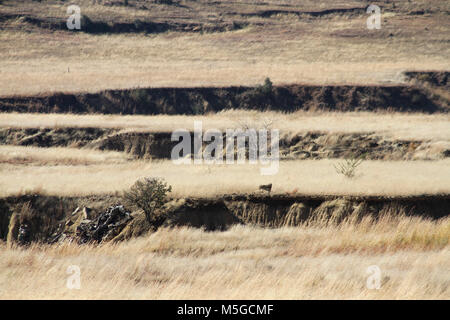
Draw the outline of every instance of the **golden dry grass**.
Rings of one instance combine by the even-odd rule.
[[[366,28],[367,15],[358,15],[353,17],[337,16],[324,19],[307,19],[283,15],[266,19],[256,18],[242,18],[244,22],[265,24],[261,26],[252,25],[241,30],[219,33],[205,33],[169,32],[161,34],[118,34],[94,35],[64,31],[34,30],[28,32],[19,22],[0,32],[0,58],[1,63],[0,95],[30,95],[48,92],[81,92],[135,87],[255,85],[261,83],[265,77],[270,77],[275,84],[296,83],[333,84],[373,84],[400,83],[404,81],[401,72],[408,70],[448,70],[450,66],[448,42],[449,28],[442,8],[438,9],[431,15],[411,16],[407,12],[418,8],[405,1],[398,5],[402,12],[385,12],[382,29],[376,32]],[[132,20],[153,15],[153,19],[171,22],[180,19],[184,22],[206,22],[208,16],[215,16],[213,20],[219,21],[222,16],[216,7],[203,3],[203,7],[180,14],[174,6],[158,6],[154,9],[142,11],[132,9],[91,6],[85,3],[82,11],[103,21]],[[22,5],[17,3],[2,10],[6,13],[33,13],[44,18],[52,17],[58,21],[66,19],[65,6],[58,3],[43,7],[29,1]],[[306,4],[289,3],[294,9],[322,10],[339,5],[325,1]],[[232,7],[228,11],[258,11],[246,2],[235,1],[224,6]],[[432,4],[421,2],[422,7],[434,6],[439,3],[446,7],[445,2],[436,1]],[[237,17],[224,15],[224,19],[232,21]],[[357,1],[353,6],[362,6]]]
[[[256,85],[268,77],[276,84],[300,83],[317,84],[396,84],[406,82],[401,73],[406,70],[450,70],[448,3],[442,0],[396,1],[398,11],[383,3],[382,30],[373,32],[366,29],[366,14],[318,18],[281,14],[269,18],[234,16],[229,12],[253,12],[262,8],[242,0],[226,1],[214,6],[205,0],[185,1],[189,8],[151,4],[150,10],[92,5],[90,0],[79,0],[83,13],[98,21],[116,22],[147,18],[153,21],[200,23],[239,19],[251,25],[241,30],[219,33],[170,32],[159,34],[111,34],[95,35],[37,28],[21,19],[0,21],[0,96],[35,95],[51,92],[88,92],[135,87]],[[367,216],[360,221],[351,216],[338,225],[325,221],[307,222],[295,228],[265,229],[247,226],[236,226],[225,232],[206,232],[196,229],[165,229],[120,243],[79,246],[73,243],[51,245],[33,244],[29,247],[8,246],[0,241],[0,299],[373,299],[450,299],[450,221],[448,217],[435,221],[403,216],[401,212],[390,212],[376,221]],[[0,197],[31,192],[67,196],[116,193],[126,189],[139,178],[146,176],[164,177],[173,187],[172,197],[211,197],[226,193],[257,192],[259,184],[273,183],[273,193],[282,194],[296,190],[297,194],[314,195],[327,194],[350,195],[407,196],[419,194],[450,193],[450,160],[428,161],[364,161],[353,180],[337,174],[333,166],[341,160],[281,162],[277,176],[261,176],[257,165],[176,166],[168,161],[129,160],[126,154],[79,149],[0,146]],[[285,114],[273,112],[227,111],[215,115],[197,116],[141,116],[0,114],[0,128],[81,127],[115,128],[125,131],[169,132],[179,128],[193,129],[193,120],[202,120],[204,130],[234,128],[245,124],[258,128],[266,118],[273,120],[272,127],[286,134],[313,131],[336,133],[373,133],[395,139],[429,140],[440,148],[447,148],[450,137],[449,115],[342,113],[303,113]],[[20,14],[59,21],[66,18],[66,4],[54,1],[36,1],[4,1],[0,8],[0,16]],[[340,7],[362,6],[357,0],[319,1],[273,0],[263,8],[286,8],[309,11]],[[377,265],[381,271],[381,289],[372,291],[366,287],[367,267]],[[80,266],[81,290],[69,290],[66,286],[67,268],[72,265]],[[410,15],[408,11],[433,8],[430,14]]]
[[[109,164],[123,164],[132,158],[125,153],[110,151],[101,151],[85,149],[81,150],[80,149],[61,147],[43,148],[28,146],[20,146],[2,145],[0,148],[0,163],[19,164],[30,164],[43,166],[56,165],[85,165],[106,163]]]
[[[137,179],[148,176],[164,177],[173,188],[172,196],[177,197],[195,196],[200,197],[212,197],[217,195],[235,193],[250,193],[258,191],[258,186],[262,184],[273,183],[273,193],[282,194],[296,190],[299,194],[314,195],[328,194],[349,195],[405,196],[427,194],[450,193],[450,160],[428,161],[365,161],[357,168],[356,177],[349,179],[337,173],[333,165],[342,160],[312,160],[280,162],[279,172],[272,176],[261,176],[260,165],[243,164],[217,165],[176,165],[169,161],[136,161],[123,164],[106,164],[82,166],[28,166],[5,164],[0,165],[0,196],[14,195],[28,193],[68,196],[115,193],[129,188]]]
[[[49,246],[36,244],[28,248],[10,248],[0,243],[0,299],[7,299],[450,299],[450,279],[447,271],[450,267],[450,222],[448,218],[433,221],[401,216],[386,216],[377,221],[367,218],[357,223],[351,219],[339,225],[304,225],[294,228],[271,229],[237,226],[225,232],[206,232],[196,229],[161,229],[150,235],[116,244],[105,244],[98,246],[67,244]],[[377,290],[368,289],[366,285],[368,276],[367,267],[377,265],[381,272],[381,288]],[[66,288],[68,276],[67,268],[72,265],[79,266],[81,273],[81,286],[79,290]]]
[[[60,128],[69,127],[114,128],[133,131],[170,132],[181,128],[194,131],[194,121],[202,121],[203,130],[214,129],[224,130],[228,128],[238,128],[247,125],[251,128],[260,129],[266,120],[271,120],[271,129],[279,129],[281,133],[292,134],[310,131],[336,133],[365,133],[370,132],[398,139],[445,141],[450,140],[450,116],[446,114],[430,115],[419,114],[352,112],[345,113],[319,112],[297,112],[289,114],[269,111],[263,112],[239,110],[230,110],[203,116],[167,115],[146,116],[140,115],[85,115],[63,114],[42,114],[0,113],[0,128]]]
[[[396,57],[396,50],[404,49],[396,44],[394,49],[384,42],[378,44],[366,43],[341,48],[343,42],[306,36],[281,47],[277,40],[266,44],[249,42],[234,42],[225,46],[227,34],[202,36],[198,35],[162,35],[147,37],[139,35],[112,35],[91,37],[84,35],[65,35],[52,41],[41,35],[17,34],[1,33],[0,38],[0,50],[2,62],[2,76],[0,80],[0,96],[29,95],[53,92],[92,92],[108,89],[124,89],[132,87],[164,87],[254,85],[261,83],[265,77],[269,77],[276,85],[291,83],[326,84],[367,84],[400,83],[404,81],[400,73],[406,70],[449,70],[448,58],[435,57],[433,62],[425,57],[412,61],[407,51]],[[329,57],[316,51],[326,45],[337,47],[332,52],[339,52],[339,56]],[[52,51],[56,47],[66,47],[74,56],[55,57]],[[372,57],[374,52],[384,52],[387,56],[383,62]],[[13,43],[15,47],[14,55],[5,55]],[[338,61],[342,57],[354,57],[349,61]],[[41,52],[34,56],[28,56],[34,52]],[[395,56],[395,62],[389,59]],[[51,48],[46,46],[52,42]]]

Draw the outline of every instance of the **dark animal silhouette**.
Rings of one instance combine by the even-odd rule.
[[[272,187],[272,183],[270,184],[264,185],[260,185],[259,188],[261,190],[267,191],[270,194]]]

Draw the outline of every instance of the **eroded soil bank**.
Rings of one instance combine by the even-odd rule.
[[[450,156],[450,143],[445,141],[398,140],[381,136],[375,133],[343,133],[339,134],[318,132],[307,132],[296,134],[280,134],[280,156],[282,160],[319,159],[360,157],[370,160],[431,160],[442,159]],[[43,147],[72,147],[125,152],[137,158],[154,159],[170,159],[172,150],[179,141],[171,141],[171,132],[122,132],[117,129],[87,128],[32,128],[28,129],[10,128],[0,129],[0,144],[9,145]],[[225,147],[226,143],[224,132],[222,141]]]
[[[390,198],[382,197],[358,197],[279,195],[246,194],[248,195],[227,195],[211,199],[201,198],[171,199],[158,214],[158,218],[149,223],[142,211],[120,206],[122,199],[118,196],[63,197],[32,195],[4,198],[0,199],[0,239],[12,244],[18,242],[26,243],[35,242],[54,243],[70,239],[80,242],[118,241],[142,235],[163,226],[167,227],[186,226],[208,230],[225,230],[234,224],[241,224],[270,227],[296,226],[306,221],[322,220],[337,223],[349,217],[357,219],[367,216],[378,217],[389,214],[401,214],[436,219],[448,216],[450,205],[450,194]],[[88,238],[95,234],[95,238]]]
[[[440,112],[448,112],[449,102],[445,92],[421,85],[420,81],[415,85],[369,86],[336,85],[332,86],[295,85],[279,86],[235,87],[216,88],[212,87],[190,88],[146,88],[119,90],[108,90],[95,93],[58,93],[46,95],[25,97],[21,96],[0,98],[0,112],[65,113],[139,114],[144,115],[167,114],[203,114],[230,109],[241,109],[265,111],[270,110],[288,112],[292,112],[300,110],[311,111],[384,111],[433,113]],[[440,76],[438,84],[445,80],[445,88],[447,81]]]
[[[151,34],[167,32],[221,32],[238,30],[248,26],[248,23],[242,22],[225,22],[213,24],[209,24],[200,22],[194,22],[184,23],[180,21],[172,21],[164,22],[148,21],[137,19],[133,21],[108,22],[91,20],[88,16],[83,15],[80,23],[82,27],[80,30],[69,30],[65,20],[59,18],[39,17],[23,14],[11,14],[0,17],[0,25],[4,24],[4,28],[13,28],[8,25],[20,23],[23,28],[33,28],[56,31],[78,31],[93,34],[109,34],[132,33],[140,33]]]

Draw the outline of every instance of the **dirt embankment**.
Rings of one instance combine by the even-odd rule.
[[[94,128],[59,128],[55,129],[35,128],[23,129],[5,128],[0,130],[0,144],[28,146],[45,147],[66,147],[70,146],[75,147],[81,147],[86,145],[97,139],[103,138],[116,131],[112,129]]]
[[[441,87],[446,89],[450,89],[450,86],[448,82],[450,72],[446,71],[421,71],[423,72],[415,71],[405,72],[405,76],[408,80],[412,81],[416,81],[421,83],[428,84],[435,87]]]
[[[0,23],[6,24],[12,21],[16,23],[19,22],[23,27],[27,26],[56,31],[66,31],[70,32],[77,31],[93,34],[144,33],[152,34],[155,33],[161,33],[170,31],[175,32],[222,32],[242,29],[248,25],[248,23],[242,22],[219,22],[212,24],[197,22],[190,22],[172,21],[162,22],[137,19],[133,21],[109,22],[94,20],[85,15],[82,16],[80,23],[80,29],[69,30],[65,19],[48,17],[46,18],[41,18],[28,15],[18,14],[5,15],[0,18]]]
[[[297,134],[281,134],[280,141],[280,156],[282,160],[342,158],[361,157],[370,160],[429,160],[450,157],[450,142],[437,142],[390,139],[373,133],[340,133],[306,132]],[[0,144],[24,146],[47,147],[73,147],[125,152],[137,158],[170,159],[173,148],[179,141],[171,141],[171,132],[121,132],[115,129],[88,128],[22,129],[6,128],[0,130]],[[225,147],[225,135],[222,140]]]
[[[161,218],[157,225],[149,225],[141,211],[135,211],[120,223],[103,226],[103,235],[110,229],[104,241],[116,241],[138,236],[161,227],[187,226],[209,230],[225,230],[234,224],[243,224],[267,227],[298,226],[301,222],[318,220],[339,223],[347,217],[360,218],[367,216],[377,217],[391,213],[411,215],[436,219],[447,216],[450,205],[450,195],[421,196],[406,198],[354,197],[318,196],[301,196],[277,195],[273,196],[253,195],[229,195],[213,199],[173,199],[166,204],[162,211]],[[98,225],[102,219],[111,218],[112,207],[105,211],[108,206],[119,206],[121,198],[112,196],[94,196],[82,198],[67,198],[28,195],[0,199],[0,239],[14,244],[27,231],[27,241],[32,242],[36,241],[51,243],[60,239],[77,239],[94,220]],[[97,227],[91,224],[91,229]]]
[[[338,86],[289,85],[287,86],[231,87],[217,88],[158,88],[115,90],[109,90],[96,93],[80,93],[76,94],[58,93],[43,96],[21,97],[6,97],[0,98],[0,112],[71,113],[135,114],[153,115],[158,114],[204,114],[228,109],[269,110],[288,112],[301,110],[324,111],[385,111],[433,113],[438,112],[448,112],[449,103],[447,98],[436,93],[432,93],[420,86]]]
[[[261,10],[252,12],[242,13],[233,13],[244,17],[254,17],[269,18],[274,16],[283,15],[294,15],[299,17],[309,16],[307,17],[317,18],[331,16],[335,16],[339,15],[348,17],[355,15],[362,15],[366,13],[367,6],[363,7],[339,8],[334,8],[323,10],[312,11],[292,10],[294,9],[286,10],[277,9],[265,10]]]
[[[243,8],[226,3],[213,6],[209,3],[200,4],[203,8],[194,8],[171,1],[162,1],[159,8],[153,6],[158,5],[158,1],[125,4],[119,1],[106,1],[101,8],[100,12],[108,7],[111,9],[105,12],[116,11],[113,19],[97,13],[90,16],[83,14],[80,23],[80,30],[68,30],[65,16],[43,16],[38,13],[28,12],[24,13],[20,12],[21,8],[17,8],[17,13],[9,11],[0,16],[0,27],[12,29],[20,27],[22,29],[43,29],[55,31],[78,31],[91,34],[146,33],[150,34],[170,31],[175,32],[222,32],[242,29],[250,25],[255,26],[262,26],[273,25],[278,20],[270,18],[282,15],[287,15],[310,19],[340,16],[350,17],[366,15],[367,6],[361,7],[339,8],[331,8],[324,10],[297,10],[297,6],[281,5],[261,3]],[[137,20],[133,14],[124,14],[128,9],[142,13]],[[261,18],[249,20],[249,17]],[[166,7],[163,11],[160,7]]]

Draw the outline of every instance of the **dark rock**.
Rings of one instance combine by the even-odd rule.
[[[22,223],[19,228],[18,234],[18,238],[17,239],[19,244],[22,245],[26,245],[30,243],[31,229],[28,223]]]
[[[122,230],[132,218],[129,212],[121,205],[109,207],[104,213],[99,215],[96,219],[92,220],[86,218],[81,221],[76,231],[76,235],[80,243],[99,242],[110,240],[115,236],[119,234]]]

